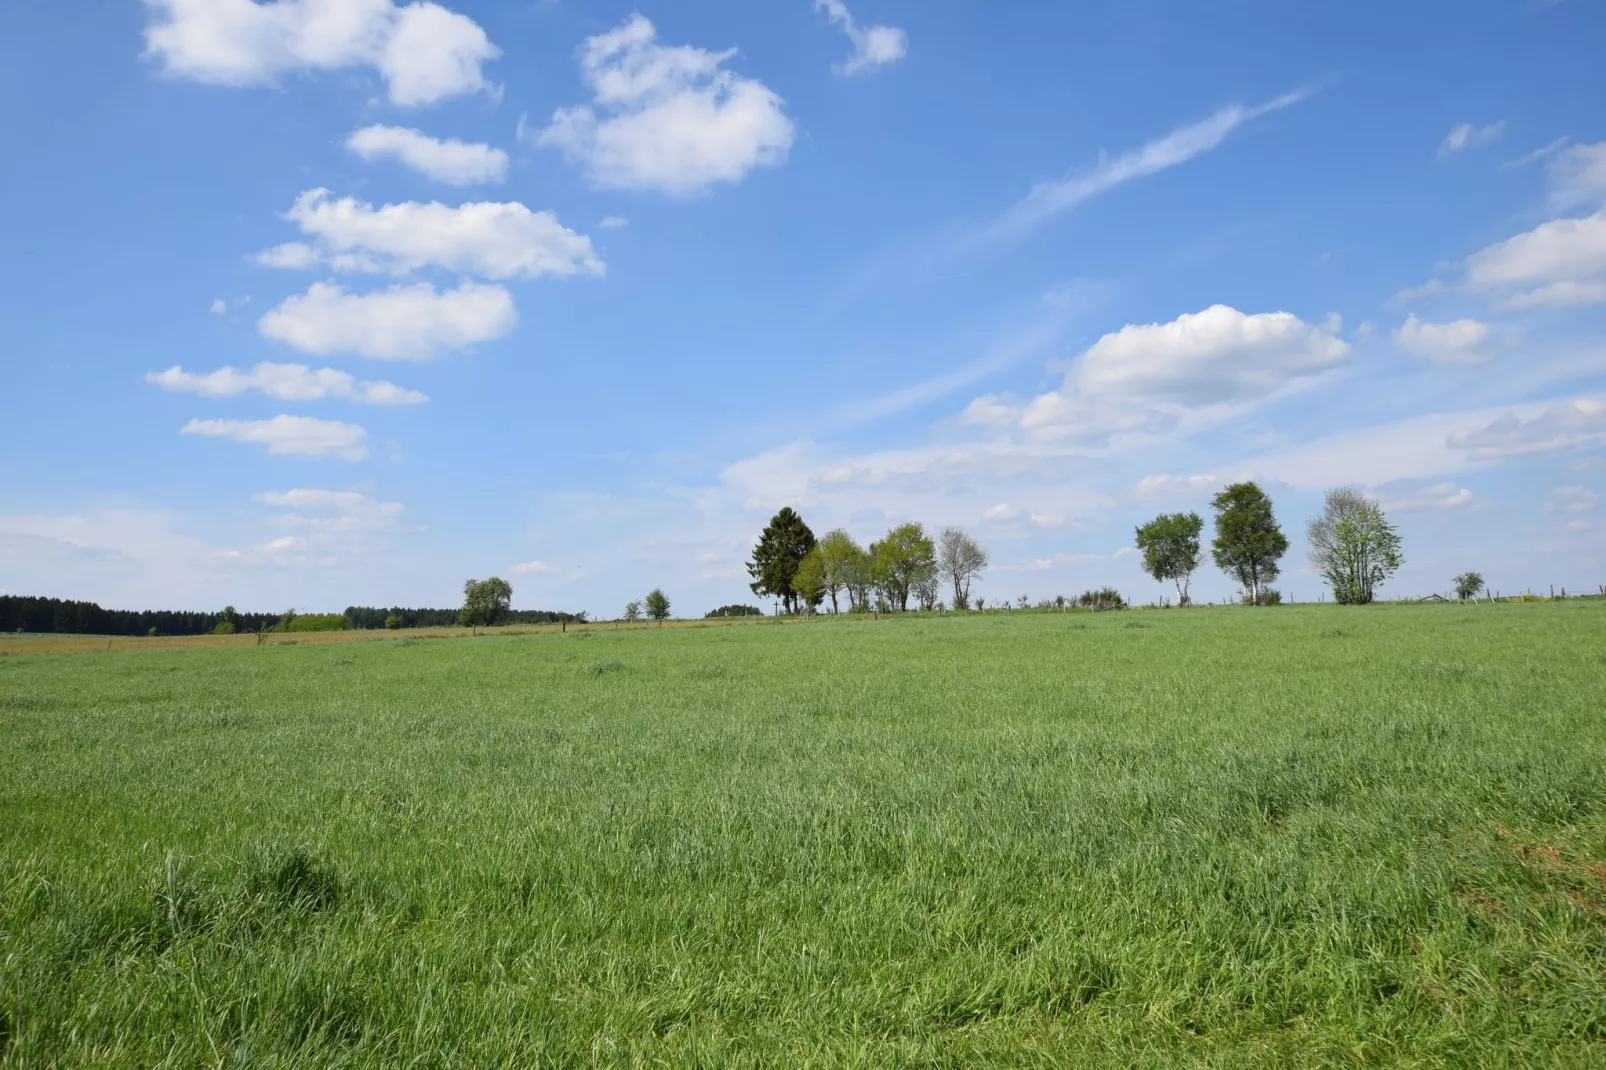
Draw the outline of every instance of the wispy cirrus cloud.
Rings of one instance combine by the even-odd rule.
[[[1061,179],[1038,183],[1031,192],[978,232],[973,240],[983,242],[1019,237],[1049,219],[1124,184],[1177,166],[1220,147],[1232,133],[1253,120],[1302,102],[1315,91],[1311,89],[1299,89],[1252,108],[1234,104],[1223,108],[1202,120],[1181,127],[1138,148],[1112,157],[1103,155],[1092,169],[1068,175]]]

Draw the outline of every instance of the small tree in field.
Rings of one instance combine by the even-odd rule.
[[[1150,522],[1136,529],[1136,546],[1142,554],[1144,569],[1158,582],[1175,582],[1180,606],[1190,605],[1189,587],[1192,573],[1199,565],[1201,554],[1200,543],[1203,521],[1196,513],[1161,514]]]
[[[1474,570],[1457,575],[1454,579],[1455,590],[1459,599],[1465,601],[1476,597],[1486,587],[1482,575]]]
[[[1311,562],[1332,588],[1336,601],[1342,604],[1368,604],[1373,601],[1375,590],[1403,564],[1398,533],[1388,522],[1378,503],[1353,486],[1327,491],[1323,514],[1310,522],[1307,534]]]
[[[972,582],[989,564],[989,555],[983,546],[959,527],[947,527],[939,534],[937,545],[937,565],[942,577],[953,586],[952,606],[956,611],[968,609]]]
[[[494,626],[505,618],[510,608],[512,589],[507,582],[497,577],[492,577],[482,581],[471,579],[465,582],[463,607],[459,612],[459,623],[477,630],[477,626]]]
[[[670,602],[661,589],[655,588],[645,597],[645,608],[648,616],[653,620],[658,621],[660,628],[663,622],[670,616]]]
[[[642,603],[638,600],[628,601],[625,607],[624,618],[625,622],[635,622],[640,620],[642,615]]]
[[[1280,558],[1287,552],[1288,542],[1274,516],[1271,499],[1252,481],[1228,485],[1211,500],[1216,514],[1216,536],[1212,545],[1213,557],[1218,567],[1238,581],[1246,604],[1260,605],[1262,588],[1280,574]]]

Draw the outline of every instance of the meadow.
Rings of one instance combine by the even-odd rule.
[[[475,638],[205,645],[50,654],[16,639],[0,657],[0,1065],[141,1067],[1022,1066],[1606,1066],[1606,601],[1537,604],[1302,606],[830,620],[726,627],[488,633]]]

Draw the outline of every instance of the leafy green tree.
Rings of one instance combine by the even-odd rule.
[[[399,630],[402,625],[402,619],[394,613],[385,618],[384,627],[388,630]]]
[[[1144,568],[1157,582],[1174,582],[1181,606],[1190,604],[1189,588],[1192,574],[1198,567],[1201,557],[1200,538],[1204,521],[1195,512],[1163,514],[1136,529],[1136,546],[1142,555]]]
[[[754,581],[750,586],[755,594],[779,598],[784,602],[787,612],[796,612],[798,605],[797,593],[792,582],[799,565],[816,544],[815,535],[791,507],[783,507],[764,530],[746,569]]]
[[[1216,536],[1212,545],[1213,558],[1218,567],[1238,581],[1247,604],[1258,604],[1263,586],[1276,579],[1280,572],[1279,560],[1287,551],[1288,541],[1276,521],[1269,497],[1253,482],[1242,482],[1227,486],[1211,500],[1216,514]]]
[[[792,585],[796,594],[799,607],[811,613],[816,610],[823,600],[826,590],[825,569],[822,544],[818,544],[803,558],[792,579]]]
[[[1332,589],[1336,601],[1342,604],[1367,604],[1373,601],[1375,589],[1396,572],[1403,562],[1400,538],[1376,501],[1353,486],[1329,490],[1325,497],[1323,513],[1308,524],[1307,535],[1311,563]]]
[[[854,544],[852,554],[844,558],[841,572],[852,610],[858,612],[869,612],[876,583],[874,563],[868,551]]]
[[[464,583],[464,603],[459,613],[459,624],[476,628],[480,626],[494,626],[506,617],[510,609],[512,588],[506,581],[494,576],[483,581],[471,579]]]
[[[645,608],[648,616],[658,622],[661,628],[663,621],[670,616],[671,605],[669,600],[660,588],[655,588],[645,597]]]
[[[869,548],[874,579],[885,602],[899,611],[907,611],[909,597],[916,585],[936,572],[935,546],[918,522],[910,522],[891,529],[884,538]]]
[[[624,618],[625,622],[635,622],[641,620],[642,610],[642,603],[638,600],[628,601],[625,607]]]
[[[822,584],[824,592],[830,597],[833,614],[840,611],[838,596],[840,592],[847,591],[851,602],[856,602],[854,595],[855,582],[865,570],[865,552],[846,530],[839,528],[831,531],[819,541],[814,551],[820,555]]]
[[[989,555],[979,542],[958,527],[948,527],[941,532],[937,541],[937,565],[942,577],[951,583],[953,591],[952,608],[957,611],[969,609],[971,582],[989,565]]]
[[[1454,579],[1455,590],[1459,599],[1464,601],[1475,597],[1485,588],[1485,582],[1481,574],[1475,571],[1470,571],[1457,575]]]

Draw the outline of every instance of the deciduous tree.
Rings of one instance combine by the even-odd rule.
[[[1198,567],[1201,555],[1200,538],[1204,521],[1195,512],[1184,513],[1163,514],[1136,529],[1136,546],[1142,555],[1144,568],[1157,582],[1174,582],[1181,606],[1190,604],[1189,588],[1192,574]]]
[[[891,529],[883,539],[870,547],[873,575],[886,603],[900,611],[906,611],[909,597],[916,583],[936,571],[935,547],[919,523],[910,522]]]
[[[663,622],[670,616],[670,602],[660,588],[655,588],[645,596],[645,608],[649,617],[658,622],[661,628]]]
[[[750,586],[755,594],[780,598],[784,603],[788,612],[796,612],[797,596],[792,582],[799,565],[816,544],[815,535],[791,507],[783,507],[772,519],[761,535],[747,569],[754,582]]]
[[[1227,486],[1211,500],[1216,514],[1216,536],[1212,545],[1213,557],[1218,567],[1236,579],[1241,586],[1246,604],[1259,604],[1262,588],[1280,574],[1279,560],[1287,551],[1288,541],[1276,521],[1269,497],[1253,482],[1242,482]]]
[[[819,541],[814,551],[820,555],[823,590],[830,597],[833,614],[840,611],[838,596],[845,589],[849,594],[850,602],[858,603],[854,588],[860,573],[865,571],[864,564],[865,552],[845,529],[838,528],[831,531]]]
[[[1352,486],[1330,490],[1326,493],[1323,513],[1308,524],[1307,534],[1311,563],[1332,589],[1336,601],[1342,604],[1367,604],[1373,601],[1375,590],[1403,564],[1400,539],[1376,501]]]
[[[1458,598],[1464,601],[1476,597],[1485,587],[1484,578],[1477,571],[1469,571],[1456,576],[1453,581]]]
[[[957,527],[947,527],[940,533],[937,544],[937,562],[941,575],[952,585],[953,593],[952,607],[956,610],[969,609],[971,582],[989,565],[989,555],[979,542]]]
[[[494,576],[482,581],[471,579],[465,582],[463,607],[459,612],[459,620],[461,624],[472,627],[497,625],[510,610],[512,588],[506,581]]]
[[[820,543],[816,545],[803,559],[793,576],[792,583],[799,610],[813,613],[823,601],[826,588],[825,567]]]

